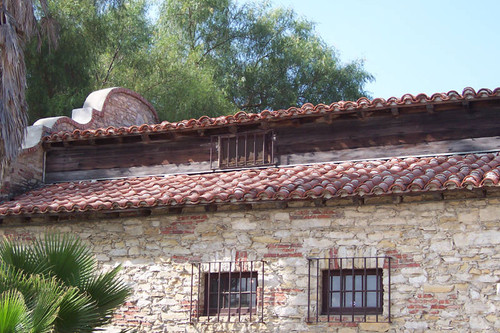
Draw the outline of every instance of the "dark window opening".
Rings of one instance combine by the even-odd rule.
[[[322,292],[323,290],[322,314],[327,314],[328,312],[332,314],[379,314],[383,314],[383,298],[382,269],[344,269],[342,270],[336,269],[334,270],[324,270],[323,275]]]
[[[235,272],[233,273],[207,273],[205,279],[205,306],[204,313],[214,315],[219,313],[226,314],[230,311],[233,313],[247,314],[251,312],[256,314],[257,298],[258,272]]]
[[[258,132],[251,132],[214,136],[212,138],[210,160],[211,168],[236,168],[254,166],[259,166],[272,165],[274,162],[274,135],[272,131],[260,131]],[[212,163],[217,160],[218,164]]]
[[[213,262],[193,263],[191,271],[191,291],[189,304],[190,322],[201,321],[209,322],[214,321],[243,321],[247,322],[258,321],[263,322],[264,310],[264,261],[236,261],[220,262]]]

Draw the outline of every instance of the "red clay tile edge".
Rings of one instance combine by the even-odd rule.
[[[248,203],[297,200],[328,199],[339,197],[355,197],[389,195],[394,194],[398,195],[460,189],[472,189],[500,186],[500,152],[492,153],[443,156],[398,158],[357,162],[326,163],[285,167],[256,169],[189,175],[178,175],[143,177],[95,181],[68,182],[48,185],[21,195],[13,200],[0,203],[0,216],[97,211],[118,211],[127,209],[186,206],[225,203]]]
[[[392,107],[412,106],[419,105],[445,103],[461,101],[483,100],[489,98],[500,97],[500,87],[493,90],[483,88],[476,92],[473,88],[466,87],[461,94],[453,90],[446,93],[435,93],[429,97],[425,94],[412,95],[407,93],[400,98],[392,97],[386,100],[382,98],[376,98],[372,100],[363,97],[355,101],[339,101],[329,105],[321,104],[315,106],[311,104],[305,104],[301,107],[292,107],[286,110],[279,110],[273,111],[265,110],[258,114],[248,113],[241,111],[233,115],[212,118],[207,116],[196,119],[190,119],[172,123],[165,121],[159,124],[124,127],[111,127],[92,130],[88,129],[84,130],[77,129],[72,132],[59,132],[43,137],[43,142],[57,142],[69,140],[87,139],[94,137],[121,136],[140,133],[153,133],[214,127],[235,124],[247,124],[266,120],[271,121],[310,115],[322,115],[330,113],[338,113],[362,110],[374,110]]]

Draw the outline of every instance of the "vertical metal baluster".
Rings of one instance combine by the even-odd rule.
[[[310,317],[310,302],[311,284],[311,277],[310,279],[311,271],[311,260],[309,257],[308,262],[308,291],[307,300],[308,304],[307,317],[307,322],[311,322]]]
[[[235,140],[235,165],[237,168],[238,164],[238,158],[239,158],[238,154],[239,148],[238,150],[239,146],[238,148],[239,142],[239,137],[240,136],[236,135]]]
[[[271,158],[270,163],[273,164],[274,164],[274,146],[275,142],[274,141],[274,132],[271,132]]]
[[[250,313],[250,323],[252,320],[252,289],[253,287],[251,285],[251,289],[250,298],[251,298],[250,303],[250,309],[249,307]],[[250,261],[250,281],[254,281],[252,280],[253,278],[253,261]],[[257,288],[256,290],[256,307],[257,305]]]
[[[379,306],[379,300],[380,296],[379,283],[378,264],[378,257],[375,257],[376,261],[376,298],[376,308],[380,307]],[[376,317],[376,322],[380,321],[378,319],[379,315],[377,310]]]
[[[247,155],[248,151],[247,147],[248,143],[248,136],[245,132],[244,153],[245,151],[244,156],[244,165],[247,166]]]
[[[262,262],[262,295],[264,295],[264,267],[265,262],[263,260]],[[263,322],[264,314],[264,302],[261,302],[261,320],[259,321]]]
[[[255,132],[254,135],[253,147],[254,155],[254,159],[253,164],[256,165],[257,158],[256,143],[256,139],[257,137]]]
[[[362,282],[362,305],[364,309],[364,322],[368,321],[367,320],[367,303],[368,299],[367,274],[366,268],[367,264],[367,259],[365,256],[364,260],[364,264]]]
[[[340,260],[339,271],[340,277],[339,275],[340,285],[340,310],[339,308],[340,322],[344,321],[342,319],[343,306],[345,305],[345,286],[343,278],[343,258],[339,258]]]
[[[355,304],[355,273],[354,269],[355,265],[355,259],[353,256],[352,261],[352,270],[351,268],[352,276],[352,297],[351,301],[352,301],[351,307],[352,311],[352,322],[356,321],[355,320],[354,318]]]
[[[319,268],[320,264],[319,265],[319,260],[318,258],[316,273],[316,322],[320,321],[319,320],[319,315],[320,311],[319,306],[319,286],[320,272]]]
[[[221,262],[219,262],[218,273],[218,283],[217,302],[217,319],[218,323],[220,320],[220,316],[221,308],[220,303],[222,290],[221,292]]]
[[[242,271],[241,260],[239,263],[239,298],[238,315],[238,321],[241,321],[241,296],[242,278]]]
[[[192,317],[193,299],[193,281],[194,269],[194,265],[192,262],[191,273],[191,280],[190,297],[190,312],[189,310],[190,325],[192,322]]]
[[[327,307],[327,321],[330,322],[330,308],[333,307],[332,300],[332,296],[334,295],[332,291],[333,287],[333,279],[331,275],[331,258],[328,258],[328,265],[327,282],[327,286],[323,286],[323,288],[327,288],[327,292],[322,294],[326,294],[327,299],[328,300],[323,300],[324,303],[326,301]]]
[[[391,259],[393,258],[389,257],[388,260],[388,322],[391,323]]]
[[[232,266],[232,262],[229,262],[229,287],[228,304],[228,322],[230,322],[231,318],[231,276]]]
[[[200,302],[201,296],[201,263],[198,263],[198,292],[197,309],[197,319],[199,322],[200,312],[200,306],[201,300]]]
[[[229,137],[227,137],[227,167],[230,167],[230,142],[231,138]]]
[[[208,276],[207,280],[208,284],[207,293],[207,322],[211,321],[210,320],[210,296],[211,272],[211,264],[209,261],[208,266]]]
[[[266,140],[265,133],[263,133],[262,136],[263,145],[262,148],[263,155],[262,164],[266,164],[265,161],[265,150]]]
[[[223,140],[220,136],[218,139],[218,152],[217,150],[218,158],[218,167],[221,168],[223,164],[222,157],[222,146]]]
[[[213,142],[213,136],[211,136],[210,141],[210,169],[213,169],[213,151],[214,147]]]

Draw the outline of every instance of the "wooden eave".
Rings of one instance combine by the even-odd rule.
[[[212,125],[205,127],[185,128],[162,130],[157,132],[149,131],[110,135],[100,137],[90,136],[84,139],[80,138],[76,139],[69,137],[55,141],[46,141],[42,143],[44,150],[63,149],[74,146],[121,144],[144,142],[143,143],[175,140],[183,136],[196,137],[226,134],[259,129],[271,129],[281,127],[298,127],[307,123],[317,122],[321,123],[325,122],[329,124],[342,119],[358,119],[362,121],[367,118],[380,117],[400,117],[407,114],[425,113],[431,115],[445,111],[462,109],[467,112],[472,112],[484,109],[491,109],[500,110],[500,97],[491,97],[486,100],[478,99],[471,100],[441,101],[430,103],[414,104],[388,105],[377,108],[357,109],[338,111],[329,111],[325,113],[299,114],[289,118],[269,118],[248,122],[217,125]]]

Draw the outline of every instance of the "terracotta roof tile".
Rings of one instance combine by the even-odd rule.
[[[386,109],[390,107],[397,107],[477,100],[492,98],[500,98],[500,87],[493,90],[487,89],[481,89],[476,92],[473,88],[465,88],[461,94],[455,91],[450,91],[446,93],[437,93],[430,96],[420,94],[416,96],[405,94],[400,98],[392,97],[386,100],[382,98],[376,98],[372,100],[363,97],[355,101],[342,101],[333,103],[329,105],[320,104],[315,106],[311,104],[305,104],[301,107],[292,107],[286,110],[279,110],[273,111],[265,110],[258,114],[248,113],[241,111],[233,115],[223,116],[212,118],[205,116],[198,119],[190,119],[172,123],[165,121],[159,124],[124,127],[111,127],[92,130],[88,129],[83,130],[77,129],[72,132],[58,132],[45,136],[42,140],[46,142],[54,142],[70,140],[86,139],[96,137],[104,137],[119,136],[140,133],[154,133],[184,130],[190,130],[236,124],[247,124],[265,120],[272,121],[311,115],[340,114],[347,112],[360,111],[374,111],[380,109]]]
[[[488,186],[500,186],[500,152],[499,153],[476,154],[381,160],[304,165],[276,168],[275,167],[191,175],[180,175],[141,177],[96,181],[69,182],[49,185],[22,195],[13,200],[0,203],[0,216],[47,213],[121,210],[130,208],[236,202],[274,201],[281,200],[305,200],[309,198],[325,198],[433,191],[462,188],[474,188]]]

